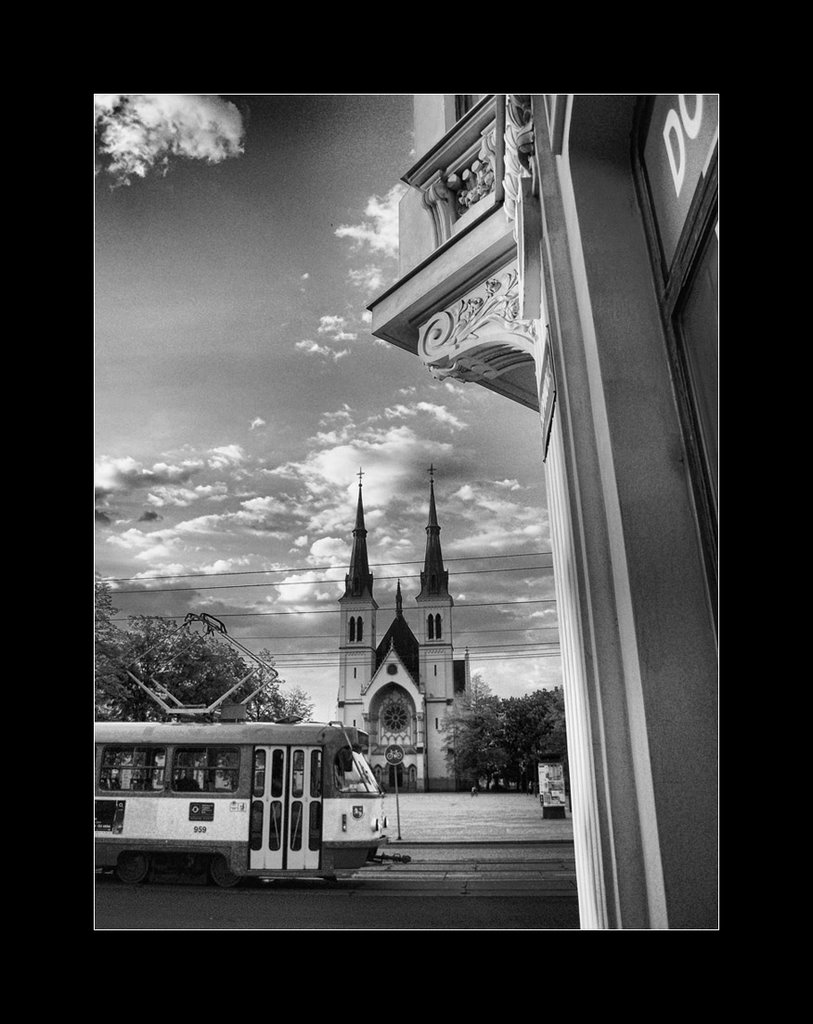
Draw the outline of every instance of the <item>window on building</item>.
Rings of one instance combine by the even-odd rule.
[[[441,617],[438,613],[435,617],[435,638],[440,639],[442,635],[441,624]]]
[[[229,792],[237,790],[239,769],[239,750],[234,747],[180,747],[175,750],[173,761],[171,781],[171,789],[176,792]]]
[[[433,673],[436,678],[437,674],[437,664],[435,664],[433,665],[434,673]]]
[[[103,753],[99,782],[99,789],[123,791],[163,791],[165,782],[166,751],[164,747],[159,747],[124,745],[107,746]]]
[[[361,617],[358,617],[357,622],[357,640],[358,642],[362,641],[363,635],[363,621]]]
[[[434,639],[434,617],[430,614],[427,618],[427,636],[430,640]]]
[[[355,639],[355,628],[356,630],[355,621],[355,617],[351,616],[349,620],[349,641],[354,643]]]
[[[667,343],[667,351],[687,458],[687,463],[706,568],[712,613],[716,621],[717,564],[718,457],[718,190],[717,158],[718,102],[717,95],[660,95],[640,100],[634,170],[645,223]]]

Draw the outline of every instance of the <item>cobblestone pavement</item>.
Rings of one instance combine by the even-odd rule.
[[[399,793],[397,801],[393,791],[385,795],[385,813],[388,818],[388,849],[410,843],[528,843],[573,841],[572,819],[543,819],[538,797],[517,793],[483,793],[473,796],[469,793],[407,794]],[[400,816],[400,842],[398,825]]]

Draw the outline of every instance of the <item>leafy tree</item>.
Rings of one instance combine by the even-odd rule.
[[[563,759],[567,781],[567,755],[563,692],[561,688],[535,691],[520,698],[497,699],[479,675],[474,675],[469,691],[459,695],[447,720],[447,760],[454,768],[458,784],[466,780],[469,785],[479,779],[494,780],[499,778],[523,788],[536,777],[536,765],[546,757],[555,756]]]
[[[234,693],[234,700],[244,699],[260,682],[256,662],[245,657],[217,632],[202,632],[181,628],[175,623],[149,616],[130,616],[126,629],[119,629],[110,621],[115,612],[109,585],[96,582],[96,715],[99,720],[160,721],[168,716],[126,671],[148,684],[151,676],[185,706],[207,707],[243,679],[244,685]],[[271,680],[256,696],[248,708],[250,717],[260,720],[273,720],[294,715],[308,721],[314,709],[306,692],[297,687],[283,693],[277,680]],[[259,657],[270,657],[266,650]]]
[[[507,760],[499,711],[500,699],[492,694],[490,689],[478,673],[472,677],[470,690],[465,691],[456,698],[451,713],[446,719],[444,727],[447,732],[447,761],[453,768],[456,779],[460,782],[466,780],[467,784],[478,784],[480,779],[490,780],[501,775]]]

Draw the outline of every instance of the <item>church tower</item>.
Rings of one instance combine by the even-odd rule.
[[[363,507],[361,478],[363,474],[360,469],[358,500],[349,571],[346,576],[344,595],[339,599],[340,611],[340,637],[339,650],[340,676],[338,698],[338,715],[345,725],[365,729],[362,707],[362,696],[369,684],[375,667],[376,635],[376,613],[378,606],[373,596],[373,576],[369,568]]]
[[[430,492],[424,568],[420,575],[421,590],[416,599],[420,613],[418,635],[420,643],[420,678],[425,694],[427,788],[439,788],[448,773],[446,750],[449,739],[443,727],[445,718],[454,700],[456,672],[453,655],[452,607],[454,603],[448,589],[448,570],[444,569],[434,491],[434,466],[430,466]]]

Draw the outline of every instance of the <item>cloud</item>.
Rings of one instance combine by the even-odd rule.
[[[296,343],[295,347],[309,354],[320,355],[337,361],[345,356],[349,354],[350,349],[335,350],[326,345],[321,345],[309,339],[306,339]]]
[[[258,428],[266,425],[266,421],[257,415],[251,422],[249,428],[252,431]]]
[[[197,460],[188,460],[180,465],[169,465],[162,462],[154,464],[152,468],[147,468],[130,456],[114,458],[103,456],[95,466],[96,491],[97,495],[104,496],[114,493],[126,493],[145,487],[185,483],[201,470],[204,464]]]
[[[385,409],[384,414],[388,419],[395,419],[416,416],[420,413],[425,413],[438,421],[455,429],[463,429],[468,425],[458,418],[445,407],[425,402],[419,402],[412,406],[408,406],[401,404]]]
[[[333,340],[337,341],[356,340],[358,334],[346,331],[346,319],[341,316],[321,316],[318,331],[319,334],[325,334]]]
[[[156,164],[166,172],[171,156],[202,160],[214,165],[242,153],[244,129],[241,115],[236,106],[216,96],[164,94],[97,94],[95,98],[95,116],[99,150],[109,160],[106,169],[118,185],[129,185],[133,176],[144,178]]]
[[[334,230],[338,237],[350,238],[358,249],[367,249],[392,257],[398,255],[398,205],[407,187],[397,182],[386,194],[383,198],[376,195],[369,198],[364,212],[367,219],[361,225],[341,225]]]
[[[212,468],[221,469],[233,466],[244,461],[246,457],[245,451],[238,444],[232,444],[211,449],[208,465]]]
[[[95,512],[95,521],[104,525],[109,525],[112,521],[110,517],[102,510],[97,509]]]
[[[160,521],[163,517],[155,511],[149,510],[145,510],[139,518],[138,522]]]
[[[373,265],[369,265],[358,270],[350,270],[348,274],[350,281],[356,286],[361,288],[368,293],[374,293],[382,290],[387,279],[381,268]]]

